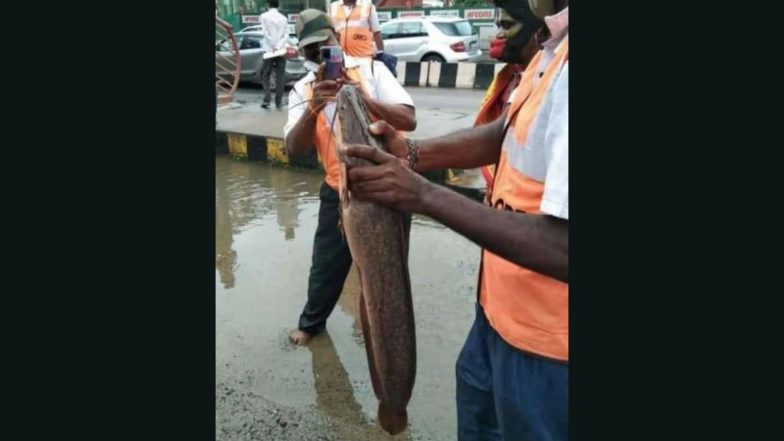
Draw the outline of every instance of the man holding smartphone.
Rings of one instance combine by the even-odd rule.
[[[336,144],[332,131],[336,107],[334,100],[339,89],[345,85],[358,86],[369,111],[375,116],[388,122],[397,130],[412,131],[416,128],[415,110],[411,97],[382,63],[366,58],[357,58],[343,54],[342,77],[335,79],[324,78],[325,69],[321,57],[321,47],[338,45],[337,36],[329,18],[324,12],[309,8],[300,13],[295,26],[299,41],[299,48],[306,58],[305,66],[310,72],[296,83],[289,96],[288,120],[284,128],[284,137],[287,154],[292,157],[307,154],[315,148],[326,173],[326,178],[320,190],[320,206],[309,277],[307,301],[299,320],[298,327],[289,337],[295,344],[305,344],[314,335],[325,329],[327,319],[336,305],[352,263],[349,247],[339,228],[339,161],[337,157]],[[407,219],[410,226],[410,215]]]

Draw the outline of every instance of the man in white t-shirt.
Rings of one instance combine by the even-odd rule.
[[[352,263],[349,247],[338,227],[340,174],[335,141],[332,135],[336,106],[334,99],[340,87],[360,87],[363,91],[363,99],[369,111],[376,116],[387,121],[398,130],[412,131],[417,127],[413,102],[410,96],[382,63],[366,58],[357,58],[345,55],[345,77],[335,81],[329,80],[317,81],[317,72],[321,69],[320,48],[325,45],[337,45],[336,35],[328,16],[322,11],[310,9],[301,12],[295,26],[300,40],[299,46],[307,60],[304,65],[310,72],[296,83],[289,96],[288,119],[284,127],[284,137],[287,154],[291,157],[307,154],[316,149],[326,173],[326,179],[320,190],[320,205],[308,285],[307,301],[299,320],[298,328],[291,333],[290,339],[297,344],[305,344],[313,335],[323,331],[328,317],[336,305]],[[407,229],[410,225],[410,214],[407,218]]]
[[[286,48],[288,39],[288,21],[286,17],[277,10],[279,0],[269,0],[269,10],[260,15],[260,23],[263,32],[262,51],[266,54],[274,53]],[[282,100],[284,91],[286,59],[285,54],[264,59],[262,60],[262,81],[265,92],[262,107],[267,109],[270,105],[271,99],[271,83],[270,79],[271,73],[274,70],[276,77],[276,91],[275,98],[276,108],[280,109],[282,106]]]

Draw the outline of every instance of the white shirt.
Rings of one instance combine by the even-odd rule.
[[[569,172],[568,158],[569,154],[568,137],[568,75],[568,60],[564,65],[559,76],[554,81],[543,102],[538,120],[546,121],[544,131],[545,161],[547,165],[544,188],[540,210],[553,216],[569,220],[568,204]]]
[[[270,8],[268,11],[260,15],[260,23],[264,37],[262,43],[262,50],[265,52],[273,52],[285,48],[288,41],[288,19],[275,8]]]
[[[550,61],[554,55],[555,50],[558,45],[568,33],[568,6],[555,15],[545,17],[544,21],[550,32],[550,38],[542,43],[543,51],[543,55],[537,68],[537,71],[533,82],[534,88],[538,83],[540,78],[543,74]]]
[[[372,5],[370,10],[369,23],[369,28],[371,32],[376,32],[380,31],[380,26],[375,5]],[[357,0],[356,4],[352,6],[344,4],[342,0],[338,0],[340,1],[334,2],[343,6],[346,17],[350,16],[353,9],[361,4],[361,0]]]
[[[414,107],[413,101],[410,96],[382,62],[374,61],[371,69],[370,59],[356,58],[344,55],[346,68],[359,66],[361,75],[363,79],[365,88],[370,96],[382,102],[390,104],[402,104]],[[298,81],[290,92],[288,104],[288,118],[284,128],[284,139],[307,110],[307,103],[304,103],[304,93],[305,85],[315,80],[315,74],[311,71],[305,77]],[[334,118],[336,107],[336,103],[332,102],[326,105],[324,111],[331,125]]]
[[[540,210],[545,213],[563,219],[569,220],[568,201],[569,173],[568,158],[569,154],[568,137],[568,61],[566,61],[561,70],[553,79],[531,124],[524,146],[509,152],[510,163],[514,163],[516,168],[529,177],[544,183],[544,187]],[[554,55],[556,47],[568,34],[568,8],[558,14],[544,18],[552,36],[543,45],[543,54],[534,79],[534,87],[538,82],[540,74],[544,71]],[[511,129],[504,140],[505,145],[514,143]],[[509,98],[510,104],[514,98],[515,92]]]

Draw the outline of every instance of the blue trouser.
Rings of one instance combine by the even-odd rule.
[[[536,356],[519,350],[505,342],[490,325],[485,316],[482,307],[477,304],[476,318],[456,364],[456,390],[458,421],[458,441],[484,441],[488,440],[519,441],[564,441],[568,439],[568,364]]]

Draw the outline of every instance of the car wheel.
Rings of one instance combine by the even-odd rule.
[[[422,62],[437,62],[442,63],[446,62],[444,58],[437,54],[429,54],[425,56],[424,56],[422,60]]]

